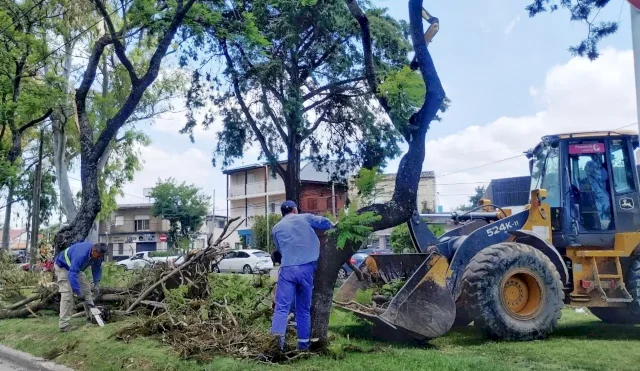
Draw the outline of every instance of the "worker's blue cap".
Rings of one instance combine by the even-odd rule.
[[[281,210],[283,213],[292,211],[295,208],[297,208],[297,206],[295,202],[290,200],[286,200],[288,201],[283,202],[281,206]]]

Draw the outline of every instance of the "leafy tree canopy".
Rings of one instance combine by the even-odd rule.
[[[408,252],[415,251],[408,226],[406,223],[400,225],[395,227],[390,235],[389,242],[394,253],[404,253]],[[435,236],[438,237],[445,233],[444,227],[439,224],[429,224],[428,227]]]
[[[604,38],[613,34],[618,31],[619,22],[607,21],[596,21],[601,10],[611,2],[610,0],[534,0],[531,4],[526,7],[530,17],[534,17],[541,13],[548,12],[554,12],[562,8],[569,11],[571,21],[582,22],[588,24],[588,32],[587,37],[578,44],[570,47],[569,50],[573,55],[586,56],[591,60],[597,59],[599,55],[598,44]]]
[[[165,180],[159,180],[150,195],[154,200],[152,212],[154,216],[158,216],[170,222],[170,230],[168,234],[168,243],[173,246],[177,242],[186,238],[191,238],[198,233],[204,222],[207,214],[208,208],[209,197],[203,194],[200,188],[193,185],[188,185],[184,183],[178,184],[172,177]]]
[[[252,229],[252,234],[255,242],[253,247],[257,249],[271,253],[274,249],[274,242],[272,236],[272,232],[273,226],[277,223],[282,219],[281,215],[277,214],[268,214],[268,230],[267,227],[267,217],[260,215],[254,217],[254,221]]]

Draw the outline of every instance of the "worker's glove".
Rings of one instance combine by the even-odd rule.
[[[76,294],[76,298],[80,301],[83,301],[84,303],[85,299],[85,295],[83,294]]]
[[[96,283],[93,288],[93,295],[95,299],[99,298],[100,294],[100,289],[98,284]]]

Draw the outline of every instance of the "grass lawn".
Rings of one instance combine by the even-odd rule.
[[[617,326],[604,324],[591,315],[579,314],[567,309],[563,313],[560,327],[549,340],[521,343],[488,341],[480,336],[472,326],[454,330],[445,336],[433,341],[427,346],[388,343],[373,341],[368,338],[369,327],[358,322],[352,315],[337,311],[332,315],[331,330],[335,337],[332,346],[339,350],[346,344],[358,345],[369,353],[346,353],[342,358],[315,357],[288,365],[272,366],[220,357],[211,363],[203,364],[182,360],[157,340],[135,340],[127,344],[116,340],[111,336],[121,323],[109,324],[103,329],[93,326],[86,326],[67,334],[60,333],[57,328],[57,318],[49,317],[36,319],[6,320],[0,322],[0,343],[40,356],[46,356],[77,370],[230,370],[275,369],[308,370],[472,370],[476,371],[527,370],[640,370],[640,326]]]

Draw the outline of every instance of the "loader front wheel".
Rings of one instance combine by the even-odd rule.
[[[545,338],[554,330],[561,315],[564,295],[559,274],[549,258],[538,250],[528,245],[509,242],[489,246],[476,254],[466,268],[463,278],[463,294],[466,298],[468,314],[475,325],[491,338],[509,340],[531,340]]]
[[[625,279],[625,285],[634,300],[625,307],[593,307],[589,308],[592,314],[604,322],[615,324],[640,324],[640,258],[635,257],[629,266]]]

